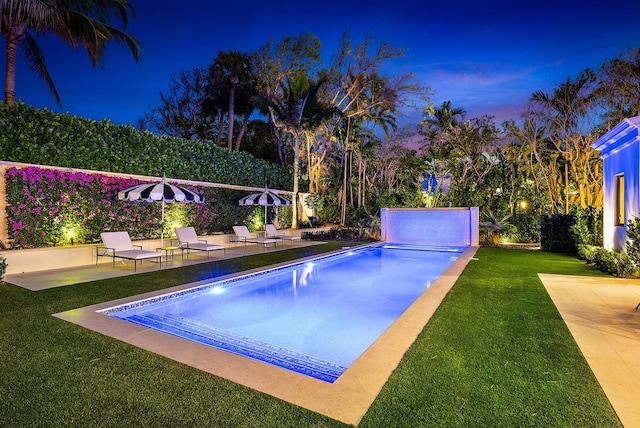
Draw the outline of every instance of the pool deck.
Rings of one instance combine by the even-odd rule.
[[[130,301],[130,298],[65,312],[55,316],[170,358],[326,415],[335,419],[354,425],[359,422],[406,351],[426,324],[475,252],[474,248],[456,262],[429,290],[430,298],[420,298],[365,354],[361,359],[333,384],[328,383],[272,366],[157,332],[119,320],[94,313],[99,309]],[[629,280],[607,277],[587,277],[539,274],[540,278],[573,336],[625,428],[640,426],[640,310],[634,310],[640,299],[640,280]],[[125,275],[134,274],[132,265],[117,265],[114,270],[110,264],[90,267],[5,276],[5,281],[34,291],[54,287]],[[226,258],[239,257],[257,252],[239,247],[227,250]],[[206,262],[206,256],[193,254],[183,265]],[[137,273],[159,269],[156,263],[144,263]],[[182,265],[179,255],[174,263],[170,262],[169,267]],[[134,298],[149,297],[156,292]],[[315,245],[311,241],[300,245]],[[173,288],[182,289],[195,284]],[[212,256],[211,261],[220,259]]]
[[[294,243],[282,243],[276,246],[238,245],[227,247],[223,257],[220,251],[211,252],[209,259],[203,251],[194,251],[182,258],[179,250],[175,251],[172,257],[167,261],[163,255],[162,266],[153,259],[146,260],[139,263],[136,272],[134,272],[134,263],[130,260],[117,259],[114,268],[111,259],[107,258],[97,265],[92,264],[87,266],[30,272],[4,275],[3,281],[34,291],[98,280],[126,276],[154,271],[223,260],[268,252],[278,251],[308,246],[323,244],[322,241],[299,240]]]
[[[634,310],[640,301],[640,280],[632,280],[607,277],[589,277],[539,274],[540,278],[577,343],[622,423],[626,427],[640,427],[640,309]]]

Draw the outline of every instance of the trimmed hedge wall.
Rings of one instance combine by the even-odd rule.
[[[572,231],[572,227],[575,223],[575,219],[574,215],[561,215],[548,215],[540,217],[540,233],[541,249],[544,251],[560,253],[567,253],[576,254],[577,250]]]
[[[0,159],[8,161],[151,176],[165,175],[169,178],[259,187],[265,186],[285,190],[292,190],[292,173],[290,169],[255,158],[246,152],[231,152],[209,141],[191,140],[155,135],[147,131],[140,131],[129,125],[117,126],[108,120],[96,121],[65,114],[58,114],[45,109],[36,109],[23,103],[18,103],[13,107],[8,107],[4,102],[0,102]]]

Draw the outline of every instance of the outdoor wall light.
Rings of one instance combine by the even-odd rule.
[[[75,231],[73,227],[65,227],[64,229],[63,227],[64,234],[68,240],[69,240],[71,245],[74,245],[74,240],[76,236]]]

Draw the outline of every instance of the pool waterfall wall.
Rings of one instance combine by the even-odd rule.
[[[382,208],[380,216],[381,222],[381,241],[397,243],[454,246],[479,246],[479,212],[478,207],[465,207],[463,208]]]

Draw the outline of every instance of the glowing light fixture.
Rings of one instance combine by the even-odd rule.
[[[74,246],[74,241],[76,237],[76,235],[75,226],[71,225],[70,226],[66,226],[62,228],[63,233],[67,241],[68,240],[72,246],[73,244]]]

